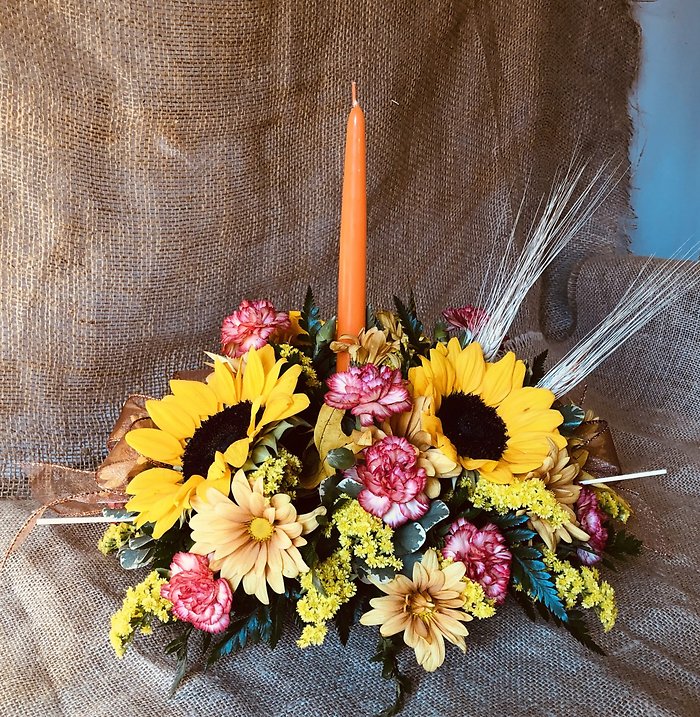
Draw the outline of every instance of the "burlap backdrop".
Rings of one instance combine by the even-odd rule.
[[[342,145],[350,78],[358,81],[369,129],[370,297],[376,305],[413,283],[425,314],[471,298],[492,252],[498,256],[528,175],[532,188],[526,216],[576,145],[594,167],[610,156],[625,158],[630,129],[625,103],[637,62],[638,36],[627,1],[519,0],[456,2],[256,3],[189,1],[6,0],[0,9],[0,180],[2,264],[0,435],[5,495],[24,493],[21,461],[42,459],[91,468],[102,455],[106,435],[124,396],[133,391],[161,392],[171,370],[199,364],[202,349],[215,347],[219,320],[244,296],[268,296],[284,307],[298,302],[306,283],[313,283],[324,309],[333,309]],[[407,652],[401,661],[419,684],[406,715],[577,715],[695,716],[700,698],[697,607],[700,557],[694,535],[698,489],[700,319],[697,294],[681,301],[591,378],[590,403],[613,418],[621,456],[628,470],[667,465],[672,476],[627,486],[626,493],[641,508],[634,527],[650,546],[644,558],[614,577],[622,616],[616,631],[601,639],[610,656],[595,657],[551,626],[531,626],[511,603],[493,620],[472,624],[467,657],[450,650],[443,670],[426,676]],[[121,663],[107,645],[108,620],[130,579],[93,551],[98,529],[41,528],[11,560],[0,585],[0,714],[16,717],[144,715],[365,715],[388,703],[391,689],[366,660],[373,650],[374,631],[356,629],[346,652],[332,635],[324,647],[302,653],[294,647],[294,628],[276,649],[252,648],[206,676],[196,672],[171,702],[165,699],[173,662],[158,651],[165,637],[139,641]],[[628,216],[627,185],[622,183],[522,314],[521,323],[563,338],[578,312],[577,335],[603,316],[638,268],[633,258],[609,256],[625,248],[622,227]],[[3,546],[29,510],[25,502],[6,503],[0,530]],[[574,261],[590,258],[572,274]]]
[[[324,310],[334,305],[344,127],[349,105],[349,81],[357,80],[368,124],[369,296],[374,305],[388,304],[392,293],[414,285],[422,312],[433,318],[443,306],[470,301],[492,254],[500,251],[528,177],[531,190],[526,218],[576,146],[594,169],[606,158],[625,159],[630,128],[625,102],[637,62],[638,35],[627,1],[529,0],[302,2],[247,2],[195,0],[4,0],[0,9],[0,256],[0,371],[0,496],[26,491],[21,462],[40,459],[91,469],[104,454],[104,441],[124,397],[131,392],[160,393],[173,369],[199,366],[204,349],[216,349],[219,321],[244,297],[270,297],[282,307],[298,306],[307,283],[313,285]],[[619,226],[629,210],[624,182],[561,263],[548,288],[548,330],[560,336],[569,328],[564,289],[571,260],[589,253],[618,250],[626,244]],[[537,325],[536,294],[523,318]]]

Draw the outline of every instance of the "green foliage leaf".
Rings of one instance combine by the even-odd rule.
[[[150,548],[132,549],[125,546],[118,551],[118,556],[120,564],[125,570],[135,570],[149,565],[153,560],[153,552]]]
[[[336,328],[336,317],[332,317],[328,320],[318,329],[316,336],[316,353],[318,353],[324,344],[327,344],[335,340]]]
[[[320,310],[315,304],[312,289],[308,285],[299,323],[301,328],[306,331],[313,346],[315,346],[317,333],[321,330],[322,326],[320,318]]]
[[[212,665],[222,657],[242,649],[248,645],[270,640],[272,636],[273,624],[270,606],[259,605],[250,612],[233,620],[221,638],[212,648],[207,660],[207,667]]]
[[[356,461],[354,452],[343,447],[330,450],[326,456],[326,459],[329,465],[338,470],[346,470],[354,466]]]
[[[356,498],[359,494],[363,488],[363,485],[355,481],[350,478],[343,478],[338,485],[338,490],[352,498]]]
[[[393,298],[398,317],[404,332],[408,339],[409,345],[416,351],[420,353],[429,344],[424,336],[424,329],[423,324],[417,319],[415,300],[411,291],[408,308],[396,295]]]
[[[564,623],[568,620],[567,614],[561,599],[558,594],[551,575],[547,570],[542,558],[542,554],[538,549],[531,546],[519,545],[512,545],[511,550],[513,556],[512,567],[512,575],[514,583],[523,587],[533,600],[540,601],[550,612]]]
[[[597,644],[590,634],[588,627],[584,619],[581,611],[574,609],[567,610],[568,620],[563,625],[576,640],[592,651],[603,656],[606,655],[605,651]]]
[[[560,432],[566,435],[570,434],[581,425],[585,417],[585,410],[572,403],[561,406],[558,409],[564,418],[564,422],[559,428]]]
[[[342,475],[337,474],[333,474],[323,480],[318,487],[321,504],[328,508],[331,508],[340,494],[338,486],[343,479]]]
[[[503,530],[524,525],[529,519],[526,514],[518,515],[514,512],[510,512],[504,515],[495,515],[492,517],[492,521]]]
[[[398,664],[396,657],[402,643],[396,638],[386,638],[380,637],[376,654],[371,658],[371,662],[379,662],[382,666],[382,677],[387,680],[392,679],[395,684],[395,699],[393,703],[375,716],[377,717],[394,717],[403,708],[406,696],[411,692],[412,687],[409,679],[399,671]]]
[[[517,545],[528,542],[537,536],[537,532],[526,528],[521,528],[518,527],[507,530],[503,530],[503,534],[510,546]]]
[[[450,511],[447,505],[442,500],[434,500],[430,506],[428,512],[417,521],[424,529],[426,532],[442,521],[449,517]]]
[[[403,566],[400,572],[404,575],[412,579],[413,573],[413,568],[416,563],[421,562],[423,555],[422,553],[418,552],[403,556],[401,558]]]
[[[102,515],[107,518],[110,518],[114,520],[114,522],[123,522],[135,517],[138,514],[122,509],[108,509],[106,508],[102,510]]]
[[[396,575],[396,569],[390,567],[382,568],[369,567],[363,559],[359,559],[355,561],[355,566],[361,578],[370,579],[375,582],[384,583],[390,582]]]
[[[139,534],[129,539],[128,544],[129,548],[133,550],[145,547],[154,541],[153,537],[150,535]]]
[[[605,550],[606,553],[618,560],[625,561],[628,556],[636,556],[640,554],[643,548],[643,543],[633,535],[629,533],[624,529],[616,532],[612,526],[608,527],[608,541]]]
[[[271,625],[268,640],[271,648],[275,648],[278,643],[283,631],[285,619],[288,613],[290,607],[290,603],[288,594],[278,595],[272,592],[270,596],[271,601],[270,608],[270,615]]]
[[[426,540],[427,536],[426,529],[419,522],[409,522],[395,531],[393,540],[396,554],[398,556],[408,555],[417,551],[422,547]]]
[[[542,603],[533,603],[525,593],[521,591],[512,590],[511,594],[521,606],[527,615],[533,622],[537,622],[538,618],[538,613],[547,623],[551,618],[557,626],[563,627],[579,642],[597,654],[605,655],[604,651],[593,639],[584,620],[583,615],[578,609],[569,609],[567,612],[567,621],[563,622],[558,618],[547,610]]]
[[[361,616],[366,611],[368,606],[369,596],[366,592],[363,585],[359,584],[357,593],[347,602],[342,605],[334,617],[335,622],[341,644],[346,645],[349,638],[351,627],[358,623]]]
[[[176,691],[186,672],[188,651],[188,642],[193,629],[192,625],[188,624],[180,635],[167,644],[164,650],[166,654],[174,654],[177,659],[177,666],[173,681],[168,696],[172,697]]]
[[[440,321],[435,324],[433,331],[433,337],[435,342],[447,343],[450,337],[447,329],[447,325],[444,321]]]
[[[528,366],[527,376],[525,382],[525,386],[536,386],[539,381],[543,378],[545,371],[545,366],[548,355],[548,350],[546,350],[536,356],[531,365]]]

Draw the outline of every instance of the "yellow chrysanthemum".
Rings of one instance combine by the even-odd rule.
[[[216,357],[213,371],[207,378],[206,383],[188,380],[171,380],[171,394],[160,400],[147,400],[146,408],[156,427],[135,429],[126,434],[126,441],[137,452],[156,463],[172,467],[155,467],[142,472],[128,484],[127,493],[134,496],[126,505],[127,509],[138,513],[137,526],[147,522],[155,522],[154,537],[161,537],[191,506],[190,500],[201,483],[205,481],[227,496],[229,492],[232,468],[239,468],[246,462],[252,445],[260,435],[270,430],[281,421],[303,411],[309,404],[308,396],[294,392],[301,370],[301,366],[291,366],[281,374],[285,359],[275,360],[273,347],[268,345],[258,350],[251,349],[237,367],[225,359]]]
[[[423,427],[431,436],[433,444],[468,470],[478,470],[486,479],[498,483],[511,483],[516,475],[522,475],[539,468],[549,453],[551,440],[560,448],[566,447],[566,441],[556,429],[564,421],[561,413],[551,408],[555,395],[547,389],[523,386],[526,365],[510,352],[496,363],[486,363],[480,344],[473,343],[462,349],[458,340],[454,337],[447,345],[441,344],[430,351],[430,358],[421,357],[422,366],[410,369],[409,379],[415,396],[428,396],[432,399],[423,418]]]
[[[284,577],[293,578],[309,570],[298,549],[308,542],[302,537],[318,527],[318,516],[326,512],[324,506],[299,516],[288,495],[279,493],[269,498],[263,494],[263,481],[260,477],[251,485],[243,471],[239,469],[232,481],[233,501],[209,486],[202,484],[192,502],[196,512],[190,519],[194,544],[190,552],[202,555],[210,555],[210,567],[230,582],[234,592],[242,582],[245,593],[256,596],[263,604],[269,604],[268,586],[278,594],[284,593]]]

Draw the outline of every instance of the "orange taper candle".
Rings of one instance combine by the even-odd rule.
[[[338,291],[337,336],[348,334],[356,336],[365,325],[366,319],[366,241],[367,227],[366,204],[366,164],[365,119],[356,97],[356,84],[352,82],[352,107],[347,124],[342,202],[340,236]],[[349,354],[342,353],[337,356],[337,371],[346,371],[349,365]]]

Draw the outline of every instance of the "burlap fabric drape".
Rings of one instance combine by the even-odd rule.
[[[627,2],[475,0],[468,2],[212,2],[208,0],[6,0],[0,9],[0,203],[0,297],[0,363],[3,379],[0,394],[0,496],[26,491],[21,462],[39,459],[92,469],[104,453],[104,440],[125,396],[132,392],[159,393],[172,370],[201,365],[203,349],[215,349],[219,321],[245,296],[273,298],[281,307],[298,305],[309,282],[328,311],[334,304],[344,127],[351,79],[357,80],[368,121],[370,300],[387,305],[393,292],[415,287],[421,310],[433,318],[444,305],[472,300],[493,252],[498,257],[527,180],[531,183],[526,221],[558,168],[569,161],[576,146],[595,168],[607,157],[625,158],[629,131],[625,101],[637,61],[637,33]],[[611,251],[625,246],[620,224],[627,213],[627,187],[623,182],[565,258],[547,286],[548,329],[560,334],[569,326],[564,290],[571,260],[593,251]],[[534,294],[523,320],[536,325],[539,305]]]
[[[161,392],[171,370],[199,365],[202,350],[215,348],[218,322],[244,296],[266,296],[290,306],[312,282],[325,310],[333,305],[343,129],[349,79],[358,80],[369,128],[370,298],[377,305],[413,283],[424,314],[472,298],[492,254],[498,257],[528,176],[527,220],[556,170],[576,148],[596,166],[610,156],[625,157],[630,129],[625,103],[637,64],[638,38],[628,2],[474,0],[470,2],[277,2],[6,0],[0,9],[0,239],[3,262],[0,272],[0,452],[4,496],[26,493],[21,463],[45,459],[83,468],[95,467],[122,400],[129,392]],[[609,658],[593,657],[552,627],[532,626],[511,606],[491,622],[474,624],[467,658],[451,653],[442,671],[426,676],[403,659],[420,685],[406,712],[430,715],[693,715],[698,699],[697,549],[692,541],[700,430],[696,406],[699,323],[696,295],[676,307],[676,318],[659,320],[593,379],[592,399],[615,420],[621,456],[629,469],[666,465],[674,470],[671,478],[632,486],[641,509],[637,527],[652,549],[616,579],[622,613],[619,630],[604,639]],[[0,713],[8,715],[132,715],[371,714],[388,701],[391,689],[366,662],[375,641],[371,631],[355,631],[347,652],[332,637],[324,648],[300,653],[288,634],[276,651],[255,647],[206,676],[195,674],[170,703],[165,698],[172,668],[154,640],[139,642],[123,662],[115,661],[106,640],[109,618],[124,593],[125,578],[93,551],[97,530],[64,528],[36,531],[2,576]],[[572,312],[598,318],[635,269],[634,260],[612,258],[624,248],[628,185],[622,182],[522,313],[521,324],[561,338],[571,327]],[[25,503],[6,503],[0,526],[4,545],[28,511]],[[569,302],[565,291],[575,261],[601,253],[573,275]]]

